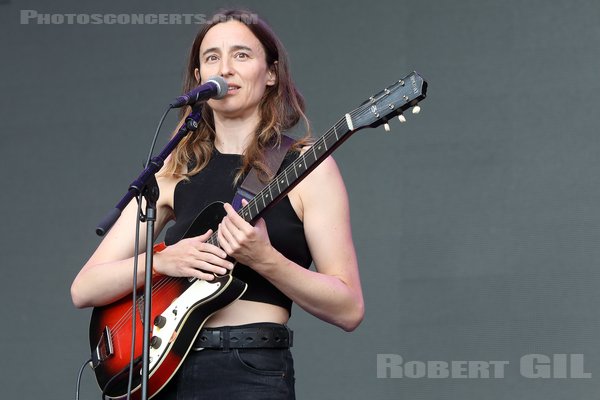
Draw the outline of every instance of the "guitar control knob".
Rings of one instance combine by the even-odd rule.
[[[167,320],[164,316],[160,315],[158,315],[154,320],[154,325],[159,328],[163,328],[166,324]]]
[[[152,348],[157,349],[161,346],[162,342],[162,341],[159,337],[155,336],[153,336],[150,341],[150,345]]]

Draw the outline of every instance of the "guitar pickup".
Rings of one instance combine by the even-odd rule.
[[[114,350],[112,341],[112,337],[110,329],[108,326],[106,326],[95,349],[92,353],[92,368],[96,368],[104,361],[109,358],[114,354]]]

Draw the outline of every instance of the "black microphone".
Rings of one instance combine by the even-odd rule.
[[[215,76],[208,79],[204,84],[200,85],[184,95],[177,97],[174,101],[170,103],[170,108],[178,108],[187,105],[192,105],[200,101],[208,100],[212,98],[217,99],[223,98],[228,93],[228,83],[221,77]]]

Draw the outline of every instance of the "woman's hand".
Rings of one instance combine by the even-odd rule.
[[[226,203],[224,207],[227,214],[219,225],[218,232],[218,238],[219,244],[226,253],[241,263],[249,266],[253,268],[265,263],[268,259],[270,251],[274,250],[270,242],[265,222],[262,218],[257,221],[256,225],[252,226],[241,217],[237,213],[231,205]],[[241,201],[244,206],[248,203],[245,199]]]
[[[222,275],[233,268],[233,264],[226,259],[227,255],[225,251],[214,245],[205,242],[214,231],[210,230],[200,236],[184,239],[154,255],[154,271],[161,274],[176,277],[194,277],[200,279],[209,281],[215,279],[213,274]]]

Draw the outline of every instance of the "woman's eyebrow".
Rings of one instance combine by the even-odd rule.
[[[251,51],[249,52],[253,51],[250,47],[243,45],[235,45],[231,47],[232,52],[233,51],[242,50]]]
[[[202,56],[204,56],[209,53],[215,52],[220,53],[220,49],[217,47],[213,47],[205,50],[202,54]]]
[[[233,45],[235,46],[231,46],[230,51],[233,51],[244,50],[252,52],[253,50],[249,47],[245,45]],[[220,53],[220,48],[216,47],[212,47],[207,49],[202,53],[202,57],[209,53],[216,52],[216,53]]]

